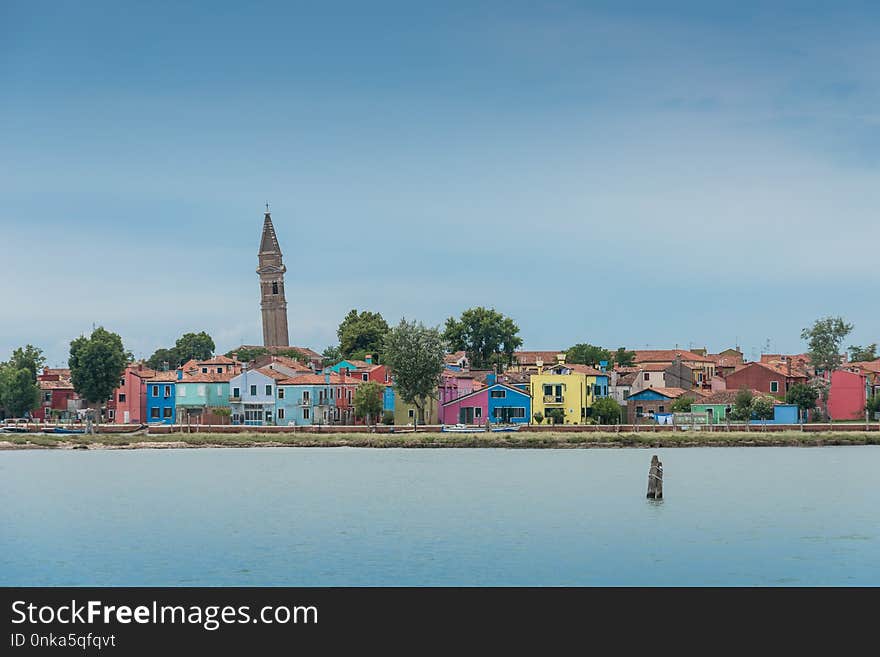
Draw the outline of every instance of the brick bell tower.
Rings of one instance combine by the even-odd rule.
[[[260,279],[263,334],[263,346],[289,346],[287,307],[284,290],[284,276],[286,269],[283,263],[282,254],[277,238],[267,203],[258,258],[259,264],[257,271]]]

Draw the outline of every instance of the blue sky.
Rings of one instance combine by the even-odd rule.
[[[706,346],[715,351],[739,343],[750,358],[765,350],[801,351],[800,330],[818,316],[841,314],[857,326],[849,344],[880,341],[878,213],[880,198],[880,57],[876,3],[547,2],[540,3],[8,2],[0,4],[0,223],[5,281],[0,326],[0,358],[25,341],[43,346],[52,364],[64,363],[70,339],[98,324],[118,332],[137,356],[146,356],[188,330],[210,331],[221,350],[261,340],[256,260],[264,201],[269,200],[286,262],[291,341],[320,350],[335,341],[335,327],[349,308],[373,309],[394,323],[404,316],[435,325],[473,305],[492,306],[517,320],[527,349],[563,348],[580,341],[632,348]]]

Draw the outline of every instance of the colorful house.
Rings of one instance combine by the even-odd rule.
[[[735,405],[738,390],[724,390],[713,393],[708,396],[698,399],[691,406],[691,412],[695,414],[707,415],[707,424],[715,425],[720,424],[726,424],[728,416]],[[775,404],[779,403],[777,399],[760,391],[752,390],[753,396],[768,396]]]
[[[175,404],[176,396],[177,370],[176,371],[159,372],[146,381],[146,414],[148,423],[174,424],[176,414]]]
[[[354,424],[353,399],[354,392],[361,382],[329,371],[322,374],[303,375],[283,380],[278,382],[279,392],[276,404],[277,414],[277,424],[282,425],[300,425],[304,426],[334,424]]]
[[[827,407],[828,416],[833,420],[855,420],[864,419],[867,400],[869,389],[868,378],[865,374],[841,370],[831,371]]]
[[[283,399],[284,391],[277,386],[278,382],[291,378],[286,374],[276,371],[268,367],[251,370],[245,369],[239,374],[231,378],[229,382],[229,401],[231,408],[232,424],[240,424],[258,426],[275,424],[276,416],[276,399]]]
[[[670,350],[634,350],[634,364],[638,366],[653,365],[663,365],[664,369],[677,361],[691,370],[693,377],[692,385],[687,387],[709,387],[711,379],[716,375],[716,364],[711,358],[686,350],[674,349]]]
[[[230,409],[230,388],[229,383],[234,374],[224,368],[224,372],[195,373],[188,376],[179,371],[178,380],[175,386],[175,407],[178,424],[229,424],[228,414],[213,412],[218,409]]]
[[[743,387],[772,395],[780,399],[784,398],[789,389],[795,384],[806,383],[808,379],[807,374],[793,367],[793,363],[789,361],[788,365],[784,367],[772,364],[759,362],[751,362],[737,369],[725,378],[726,390],[737,390]]]
[[[399,393],[395,390],[394,424],[398,426],[405,426],[414,424],[418,417],[418,410],[414,404],[407,403],[401,399]],[[436,397],[430,397],[425,401],[424,414],[424,421],[419,421],[418,424],[433,425],[439,424],[439,418],[440,406]]]
[[[702,396],[697,390],[687,390],[680,388],[647,388],[630,395],[627,400],[627,411],[629,422],[634,423],[644,422],[645,420],[652,421],[659,415],[665,415],[672,412],[672,405],[675,400],[684,395],[691,396],[695,399]]]
[[[541,413],[545,422],[554,415],[560,415],[563,424],[585,424],[591,407],[596,399],[608,396],[609,379],[608,374],[585,365],[573,364],[558,364],[530,377],[530,391],[533,414]]]
[[[70,378],[70,370],[59,368],[44,368],[42,372],[37,375],[37,381],[40,392],[40,402],[38,406],[32,413],[32,417],[41,421],[50,421],[56,418],[75,415],[76,410],[83,407],[83,403],[75,391]]]
[[[124,370],[119,386],[114,392],[115,407],[114,422],[118,424],[143,424],[148,422],[147,407],[147,396],[146,381],[154,376],[156,372],[140,363],[128,365]]]
[[[482,425],[488,422],[495,423],[529,424],[531,417],[531,396],[526,392],[518,388],[501,383],[494,383],[488,386],[446,402],[442,405],[440,420],[442,424],[471,424]]]

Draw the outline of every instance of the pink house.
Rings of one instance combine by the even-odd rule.
[[[500,383],[492,383],[488,385],[446,402],[440,408],[440,422],[445,425],[460,424],[468,424],[483,425],[487,422],[509,424],[528,424],[531,417],[531,398],[528,392],[516,387]]]
[[[113,422],[119,424],[138,424],[147,422],[147,413],[146,380],[156,375],[155,371],[139,363],[127,366],[122,376],[119,386],[114,393],[115,408]]]
[[[864,419],[868,387],[866,375],[840,370],[831,372],[829,395],[827,404],[829,417],[835,420],[853,420]]]
[[[475,391],[475,383],[473,375],[469,373],[463,373],[451,370],[445,370],[442,375],[440,384],[438,387],[438,403],[440,407],[447,402]]]

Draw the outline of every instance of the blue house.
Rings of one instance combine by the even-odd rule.
[[[386,385],[383,394],[383,412],[389,412],[394,413],[395,407],[395,393],[393,385]]]
[[[145,381],[146,387],[146,415],[148,423],[174,424],[176,412],[176,393],[175,388],[178,376],[176,371],[157,373],[154,377]]]
[[[774,407],[774,418],[771,420],[751,420],[750,424],[799,424],[799,415],[797,405],[791,404],[776,404]]]

